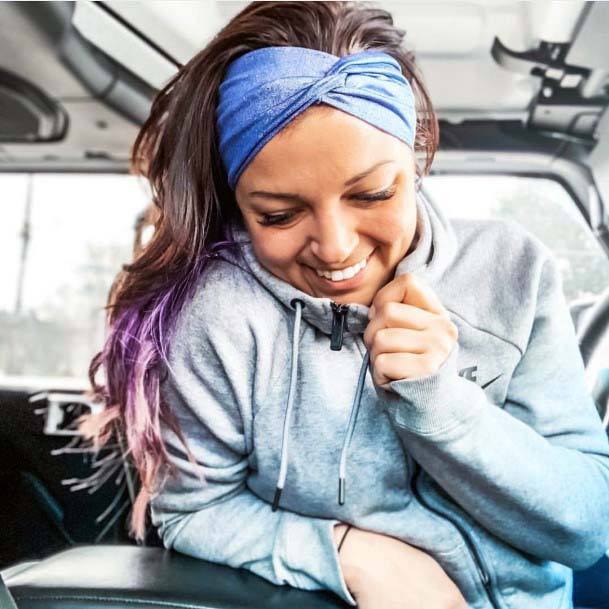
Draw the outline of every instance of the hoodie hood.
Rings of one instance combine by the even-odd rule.
[[[239,244],[247,272],[255,276],[277,299],[294,312],[289,392],[284,417],[280,466],[273,504],[273,512],[277,509],[287,476],[289,457],[289,433],[297,381],[300,332],[302,318],[324,333],[331,335],[330,346],[331,350],[341,350],[344,333],[357,334],[363,333],[368,323],[368,306],[357,303],[336,304],[331,298],[311,296],[274,275],[259,263],[255,255],[248,232],[243,226],[232,225],[233,237]],[[416,192],[417,215],[416,242],[414,250],[408,253],[396,266],[394,277],[413,271],[430,283],[439,277],[455,254],[457,241],[452,227],[438,209],[432,206],[422,193]],[[369,355],[366,351],[361,365],[340,459],[338,477],[338,504],[344,504],[346,495],[346,483],[347,455],[357,419],[367,371],[369,366]]]
[[[397,265],[393,277],[414,271],[427,283],[433,283],[443,272],[454,256],[457,246],[456,237],[452,227],[444,215],[420,192],[416,192],[417,222],[416,233],[418,240],[413,251],[409,252]],[[293,302],[296,298],[303,302],[302,318],[325,334],[332,334],[334,314],[333,299],[326,297],[315,297],[304,292],[274,275],[260,264],[255,255],[247,229],[240,225],[233,225],[233,236],[240,245],[240,249],[249,272],[289,309],[294,310]],[[357,303],[347,303],[348,307],[345,331],[354,334],[363,333],[368,323],[368,306]]]

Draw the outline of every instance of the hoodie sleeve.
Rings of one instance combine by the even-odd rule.
[[[273,513],[271,505],[248,490],[248,454],[245,429],[251,420],[251,402],[256,380],[255,343],[245,321],[234,318],[223,322],[207,308],[189,315],[177,329],[171,344],[167,375],[160,389],[165,402],[176,416],[187,443],[200,469],[189,461],[182,444],[166,425],[162,425],[162,434],[177,475],[168,479],[151,501],[151,516],[165,547],[209,561],[237,568],[245,568],[277,585],[286,585],[307,590],[330,590],[351,605],[357,605],[345,584],[333,538],[333,527],[340,521],[310,517],[279,509]],[[198,475],[198,470],[204,474],[204,481]],[[232,306],[225,301],[225,310]]]
[[[466,512],[486,529],[513,546],[542,559],[552,560],[576,569],[587,568],[601,558],[609,545],[609,443],[585,381],[584,367],[569,311],[563,295],[561,278],[555,259],[550,256],[542,263],[533,324],[527,346],[513,374],[503,409],[491,403],[480,386],[459,376],[457,370],[458,343],[437,373],[422,378],[391,381],[387,390],[377,387],[377,392],[407,451]]]

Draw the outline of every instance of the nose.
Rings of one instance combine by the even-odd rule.
[[[337,210],[329,210],[318,216],[311,242],[311,250],[320,261],[329,266],[340,264],[349,259],[350,255],[356,248],[358,239],[357,234],[348,219]]]

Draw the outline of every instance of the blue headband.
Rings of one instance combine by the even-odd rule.
[[[373,50],[363,51],[340,58],[332,54],[306,48],[289,46],[260,48],[240,56],[229,65],[219,89],[219,98],[216,117],[221,157],[228,176],[229,186],[234,189],[240,175],[266,143],[294,118],[316,102],[323,102],[357,117],[413,146],[416,129],[415,101],[409,82],[403,75],[399,63],[387,53]]]

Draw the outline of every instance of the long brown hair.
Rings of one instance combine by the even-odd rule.
[[[172,332],[183,304],[192,297],[197,280],[214,248],[233,244],[226,228],[240,213],[220,160],[215,115],[219,86],[229,63],[246,52],[268,46],[300,46],[342,56],[369,49],[385,51],[398,61],[415,94],[418,123],[414,151],[425,156],[424,166],[416,168],[418,180],[428,173],[440,138],[437,120],[413,54],[404,47],[405,31],[396,27],[389,12],[363,3],[343,1],[300,2],[296,1],[251,2],[178,72],[155,97],[149,117],[139,131],[132,150],[132,171],[145,177],[150,183],[157,212],[154,235],[132,263],[125,266],[114,286],[107,306],[109,331],[103,350],[92,359],[89,373],[94,395],[104,400],[107,409],[97,420],[95,436],[101,445],[107,439],[111,423],[120,427],[142,483],[131,516],[131,531],[139,540],[144,538],[146,507],[157,486],[159,472],[171,473],[172,467],[161,436],[161,423],[166,423],[179,435],[192,459],[169,405],[164,402],[159,391]],[[106,384],[95,382],[96,372],[104,368]]]

